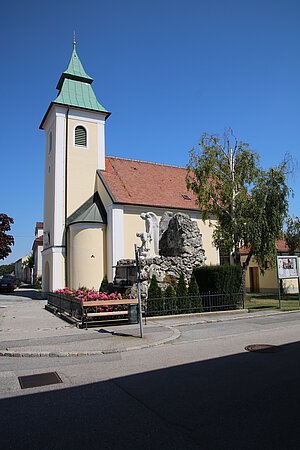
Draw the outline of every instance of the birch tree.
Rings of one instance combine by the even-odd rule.
[[[243,277],[242,288],[244,289],[246,271],[249,265],[251,257],[255,256],[261,271],[264,272],[266,261],[272,267],[275,263],[276,250],[275,241],[282,236],[283,221],[287,214],[289,189],[286,183],[287,164],[286,160],[265,172],[259,165],[259,155],[251,149],[247,143],[238,140],[230,129],[225,132],[223,142],[217,135],[203,134],[197,147],[191,150],[186,179],[188,189],[194,192],[204,221],[213,216],[218,220],[213,232],[213,241],[215,246],[225,253],[233,253],[235,264],[241,264],[240,250],[244,246],[249,247],[249,254],[243,264]]]
[[[294,255],[296,251],[300,246],[300,222],[299,217],[288,217],[286,221],[285,240],[289,249],[289,253],[290,255]]]

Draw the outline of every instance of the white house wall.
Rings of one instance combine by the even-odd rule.
[[[108,207],[107,216],[108,222],[107,226],[107,230],[109,235],[109,250],[108,259],[109,263],[108,268],[108,278],[111,282],[116,270],[112,267],[116,265],[117,261],[124,258],[124,210],[123,206],[119,205],[111,205]]]

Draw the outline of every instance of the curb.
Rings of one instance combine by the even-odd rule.
[[[218,318],[216,317],[219,312],[215,312],[207,313],[206,317],[216,315],[215,318],[198,320],[193,322],[189,321],[178,323],[173,325],[168,325],[172,328],[185,326],[189,325],[191,326],[200,324],[211,323],[225,322],[235,320],[239,320],[250,319],[258,317],[268,317],[278,315],[283,315],[288,314],[299,313],[300,310],[286,311],[277,311],[261,313],[257,312],[252,313],[247,310],[241,310],[241,313],[235,317],[230,317],[230,313],[233,314],[233,311],[226,312],[229,317]],[[169,318],[173,318],[175,319],[181,317],[181,318],[192,317],[189,315],[174,315],[172,316],[156,316],[150,319],[154,321],[159,320],[166,320]],[[196,315],[195,313],[194,317],[203,317],[203,313],[199,313]],[[161,324],[163,326],[167,326],[162,324]]]
[[[179,338],[181,334],[179,330],[174,327],[159,325],[172,331],[172,336],[153,343],[130,347],[122,349],[116,349],[97,351],[75,352],[24,352],[4,351],[0,351],[0,357],[14,357],[18,358],[29,357],[68,357],[97,356],[109,354],[120,353],[139,350],[142,349],[154,347],[168,343],[174,341]]]
[[[154,347],[174,341],[180,337],[182,333],[176,328],[179,327],[189,325],[194,325],[208,323],[214,323],[235,320],[251,319],[257,317],[268,317],[278,315],[284,315],[288,314],[299,313],[299,309],[294,311],[284,311],[286,312],[277,311],[265,313],[246,313],[236,317],[231,317],[219,319],[201,320],[194,322],[183,322],[174,326],[155,323],[158,318],[149,320],[149,324],[153,320],[153,323],[158,326],[169,329],[173,333],[170,337],[153,343],[140,345],[121,349],[114,349],[98,351],[76,352],[24,352],[4,351],[0,351],[0,357],[69,357],[92,356],[97,356],[109,354],[120,353]],[[167,316],[161,316],[161,320]],[[188,317],[186,314],[181,317]],[[178,314],[175,318],[180,316]]]
[[[179,318],[202,317],[216,317],[221,314],[230,316],[239,314],[242,315],[247,315],[248,313],[248,309],[237,309],[239,310],[221,311],[215,311],[198,313],[186,314],[176,314],[170,315],[156,316],[148,318],[147,316],[147,321],[148,319],[155,322],[156,320],[160,320],[175,319]]]

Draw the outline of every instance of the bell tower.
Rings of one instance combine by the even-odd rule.
[[[92,87],[93,79],[85,72],[76,50],[75,34],[74,33],[73,50],[67,69],[62,73],[57,85],[58,94],[55,100],[51,102],[40,126],[45,132],[44,211],[43,277],[43,292],[52,291],[66,286],[71,287],[70,280],[70,239],[69,232],[70,220],[95,194],[96,169],[105,169],[105,122],[110,114],[97,100]]]

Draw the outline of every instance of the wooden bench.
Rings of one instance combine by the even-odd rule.
[[[138,299],[116,299],[112,300],[106,300],[86,301],[82,302],[82,328],[86,323],[86,329],[89,318],[113,316],[124,316],[124,317],[128,315],[128,310],[112,311],[90,312],[87,311],[87,308],[94,307],[121,306],[120,305],[124,306],[133,305],[138,305]]]

